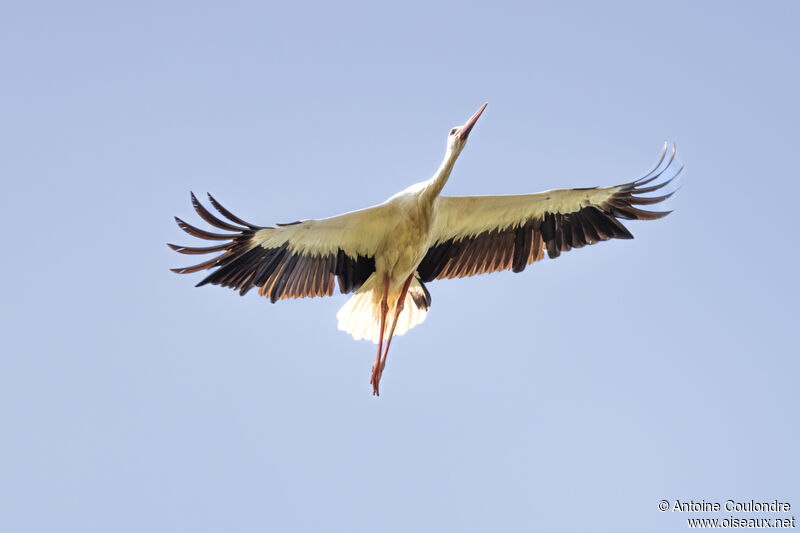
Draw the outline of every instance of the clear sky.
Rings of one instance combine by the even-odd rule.
[[[798,3],[675,2],[583,3],[426,2],[414,3],[127,2],[47,2],[6,0],[0,10],[0,172],[4,231],[0,383],[0,530],[9,532],[426,531],[683,531],[690,516],[728,517],[730,513],[661,513],[658,500],[775,500],[790,502],[799,517],[797,300],[798,109]],[[444,192],[453,195],[532,192],[552,188],[617,184],[638,177],[654,164],[664,140],[676,141],[685,172],[666,220],[628,223],[637,239],[597,244],[512,272],[430,283],[434,303],[425,323],[394,342],[378,400],[368,384],[375,346],[337,331],[335,313],[347,297],[279,302],[214,287],[192,288],[201,275],[177,276],[167,269],[190,264],[164,244],[196,242],[174,226],[173,214],[200,224],[189,203],[189,191],[210,192],[241,217],[262,225],[326,216],[376,204],[437,169],[450,127],[463,123],[483,102],[489,102]]]

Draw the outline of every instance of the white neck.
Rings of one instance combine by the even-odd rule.
[[[444,159],[439,168],[432,178],[425,182],[425,186],[422,194],[432,202],[441,192],[449,178],[454,165],[460,151],[452,149],[449,145]]]

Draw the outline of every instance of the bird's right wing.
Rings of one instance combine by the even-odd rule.
[[[259,294],[269,297],[273,303],[279,299],[333,295],[334,277],[338,278],[340,292],[347,293],[358,289],[375,270],[374,256],[385,234],[392,225],[392,206],[385,204],[325,219],[300,221],[268,228],[251,224],[234,215],[209,195],[209,201],[226,220],[220,219],[203,206],[192,193],[192,203],[199,216],[212,226],[234,233],[214,233],[197,228],[176,217],[179,226],[192,236],[211,241],[225,241],[218,245],[206,247],[189,247],[167,244],[175,251],[189,255],[219,253],[215,258],[192,266],[172,269],[175,273],[190,273],[208,269],[217,269],[196,285],[214,284],[237,289],[243,295],[254,287],[259,287]]]
[[[433,229],[432,243],[417,269],[421,280],[427,282],[436,279],[460,277],[509,269],[519,273],[529,264],[543,258],[545,253],[553,259],[562,252],[614,238],[632,239],[632,235],[618,219],[653,220],[670,213],[649,211],[635,206],[657,204],[674,193],[653,197],[639,196],[661,189],[676,177],[680,169],[670,179],[645,186],[661,177],[671,165],[675,154],[674,144],[669,159],[663,169],[659,170],[666,155],[666,144],[656,168],[639,180],[617,186],[554,190],[535,194],[498,196],[440,197]]]

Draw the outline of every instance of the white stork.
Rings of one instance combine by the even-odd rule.
[[[235,289],[243,295],[255,287],[273,303],[280,299],[333,295],[336,276],[341,293],[356,292],[337,313],[339,329],[350,333],[356,340],[367,339],[379,345],[370,380],[374,395],[379,395],[379,385],[393,334],[401,335],[424,320],[432,301],[424,282],[511,269],[519,273],[529,264],[548,256],[555,259],[562,252],[614,238],[634,238],[618,219],[655,220],[670,213],[641,210],[635,206],[659,203],[675,192],[655,197],[639,196],[662,188],[675,178],[682,168],[668,179],[646,186],[662,176],[675,157],[675,144],[666,165],[661,168],[667,152],[666,143],[655,168],[639,180],[615,186],[552,190],[531,195],[450,197],[440,195],[474,125],[486,107],[485,103],[464,125],[450,129],[444,159],[431,179],[412,185],[377,206],[324,219],[300,221],[271,227],[255,226],[232,214],[209,194],[209,201],[227,221],[212,214],[191,194],[192,203],[199,216],[214,227],[234,233],[213,233],[190,225],[176,217],[177,225],[192,236],[223,243],[207,247],[168,246],[182,254],[220,253],[216,257],[193,266],[171,269],[178,274],[217,268],[196,285],[214,284]]]

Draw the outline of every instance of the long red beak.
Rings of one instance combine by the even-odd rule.
[[[485,103],[462,127],[459,135],[461,140],[464,141],[466,140],[471,130],[486,107],[487,107],[488,103]]]

